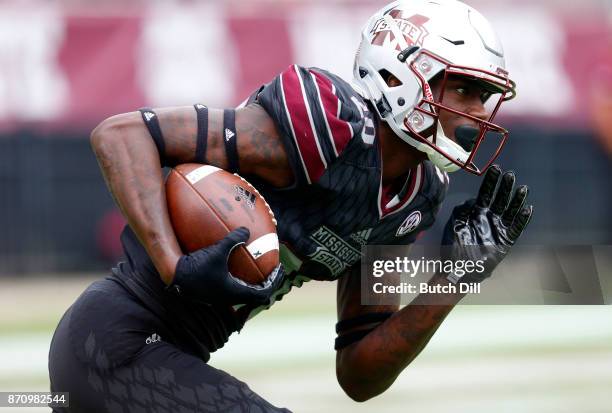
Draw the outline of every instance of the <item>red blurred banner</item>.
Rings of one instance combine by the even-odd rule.
[[[135,12],[98,14],[67,12],[53,5],[43,3],[36,9],[0,7],[0,127],[3,131],[26,127],[89,129],[107,116],[145,106],[187,105],[198,102],[213,106],[235,106],[253,90],[291,63],[318,66],[334,71],[346,79],[350,78],[353,54],[359,40],[360,27],[376,6],[322,5],[303,5],[256,11],[230,9],[222,4],[194,3],[152,4]],[[543,121],[552,126],[584,126],[591,120],[596,98],[612,94],[612,31],[607,17],[594,11],[568,16],[535,5],[508,12],[500,9],[482,10],[494,23],[504,43],[509,71],[518,84],[518,98],[503,108],[506,119],[525,122]]]

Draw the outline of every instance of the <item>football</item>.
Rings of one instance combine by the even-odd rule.
[[[249,240],[232,251],[229,260],[229,271],[236,277],[248,283],[258,284],[264,281],[269,273],[279,264],[279,246],[274,215],[268,204],[255,188],[239,175],[230,173],[211,165],[191,164],[182,164],[173,168],[167,177],[165,186],[168,209],[173,228],[183,251],[187,253],[212,245],[223,238],[231,231],[241,226],[247,227],[250,231]]]

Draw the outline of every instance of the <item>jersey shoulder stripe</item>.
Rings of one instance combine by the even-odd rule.
[[[298,149],[298,153],[306,174],[307,182],[311,183],[320,177],[328,166],[321,147],[321,143],[311,108],[312,98],[307,92],[312,93],[312,89],[304,84],[310,80],[304,70],[294,65],[280,75],[280,83],[283,102],[293,139]]]
[[[324,120],[330,142],[335,156],[338,157],[353,136],[353,131],[349,122],[343,121],[340,116],[340,112],[342,108],[342,103],[336,93],[336,87],[331,80],[321,73],[314,70],[311,72],[317,92],[320,106],[324,113],[323,121]]]
[[[355,135],[361,135],[365,122],[363,112],[359,110],[357,103],[362,100],[352,88],[344,80],[321,69],[301,67],[293,64],[258,92],[257,101],[271,116],[282,135],[296,176],[300,177],[304,183],[309,184],[318,181],[328,167],[339,157]]]

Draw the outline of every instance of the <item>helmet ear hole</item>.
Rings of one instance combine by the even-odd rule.
[[[403,83],[395,76],[392,73],[385,69],[380,69],[379,74],[383,79],[387,85],[387,86],[392,87],[397,87],[402,85]]]

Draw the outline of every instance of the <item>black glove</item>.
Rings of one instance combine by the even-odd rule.
[[[518,187],[510,200],[515,180],[514,172],[508,171],[503,174],[499,166],[495,165],[488,169],[481,185],[477,199],[468,200],[454,209],[444,231],[442,245],[450,247],[450,258],[454,261],[461,260],[484,261],[484,272],[472,272],[461,277],[450,274],[448,278],[453,282],[479,282],[489,277],[497,265],[502,261],[531,219],[533,209],[533,205],[524,205],[528,192],[528,187],[524,185]],[[500,181],[498,191],[494,191]]]
[[[174,280],[169,288],[173,288],[181,294],[195,300],[211,304],[256,304],[261,305],[268,304],[271,296],[282,284],[284,276],[284,271],[281,263],[275,268],[262,285],[255,285],[249,284],[233,276],[228,269],[228,259],[233,249],[247,241],[249,237],[249,229],[241,227],[231,232],[223,239],[213,245],[182,256],[177,263]]]

